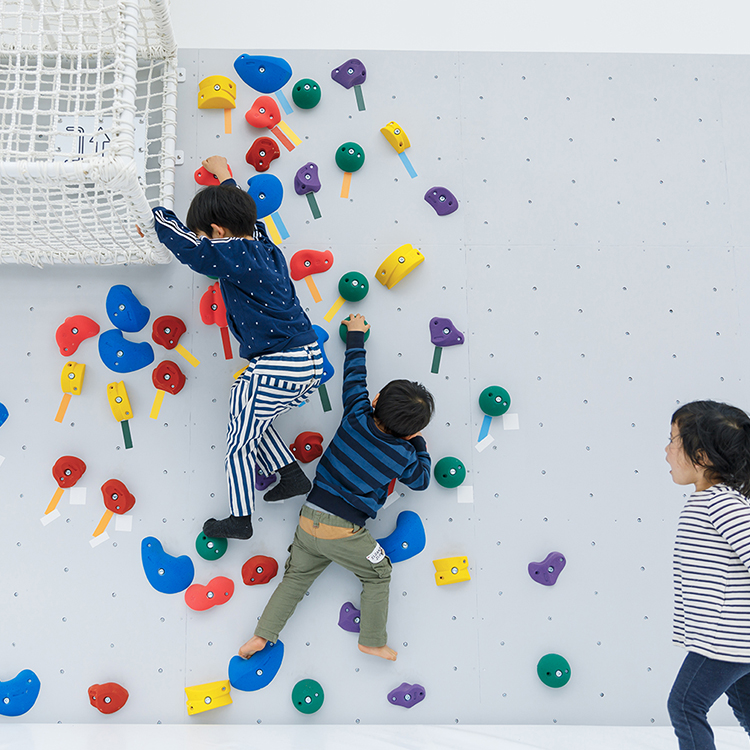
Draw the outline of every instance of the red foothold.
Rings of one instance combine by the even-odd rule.
[[[188,587],[185,593],[185,601],[188,607],[196,611],[204,611],[216,606],[226,603],[232,596],[234,592],[234,584],[232,580],[223,576],[218,576],[213,579],[205,586],[198,584],[194,584]]]
[[[217,325],[220,327],[227,327],[227,322],[226,307],[221,292],[219,282],[217,281],[209,287],[207,291],[202,295],[199,306],[201,321],[207,325]]]
[[[320,433],[307,431],[299,434],[290,448],[296,459],[304,463],[308,463],[319,457],[323,452],[322,442],[323,438]]]
[[[88,692],[91,705],[98,709],[102,714],[110,714],[114,713],[122,708],[128,700],[129,694],[127,690],[117,683],[111,682],[103,684],[95,684],[89,687]]]
[[[274,558],[258,555],[246,561],[242,568],[242,577],[244,584],[250,586],[263,584],[267,583],[277,575],[278,571],[278,564]]]
[[[53,467],[53,475],[60,488],[65,489],[73,487],[86,471],[86,464],[79,458],[72,456],[61,456],[55,463]]]
[[[333,255],[330,250],[320,251],[305,249],[297,252],[293,255],[289,263],[290,273],[293,280],[298,281],[309,275],[322,273],[330,269],[333,264]]]
[[[257,172],[263,172],[267,171],[274,160],[280,157],[280,150],[274,139],[267,136],[263,136],[255,140],[245,157],[247,163],[254,167]]]
[[[186,380],[185,376],[177,364],[169,360],[164,360],[152,371],[152,381],[154,386],[158,389],[174,395],[178,394],[184,387]]]
[[[281,120],[279,107],[275,100],[269,96],[261,96],[256,99],[251,108],[245,115],[246,121],[252,126],[258,128],[272,128],[277,126]]]
[[[170,350],[175,348],[179,342],[180,337],[186,332],[186,327],[183,321],[179,317],[166,315],[158,318],[154,321],[152,328],[152,338],[154,342]]]
[[[57,328],[55,336],[56,342],[62,356],[69,356],[75,353],[82,341],[98,334],[100,330],[99,325],[92,319],[82,315],[77,315],[65,319],[64,323]]]
[[[221,184],[219,180],[215,175],[201,166],[194,174],[194,178],[197,183],[202,186],[213,186]],[[232,173],[231,167],[227,166],[231,177]]]
[[[116,479],[110,479],[103,484],[101,489],[105,506],[110,511],[119,515],[127,513],[135,505],[135,498],[128,490],[124,483]]]

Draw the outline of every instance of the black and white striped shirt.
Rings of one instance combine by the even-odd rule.
[[[750,663],[750,499],[724,484],[717,484],[706,490],[695,492],[688,500],[680,516],[674,551],[674,575],[675,601],[673,642],[699,654],[718,660]]]

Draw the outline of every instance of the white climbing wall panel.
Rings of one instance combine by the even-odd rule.
[[[225,679],[228,660],[248,637],[275,584],[246,588],[239,573],[244,561],[259,553],[284,562],[301,500],[259,505],[251,542],[232,542],[225,557],[210,563],[197,556],[193,543],[206,517],[227,514],[222,458],[229,386],[240,361],[224,361],[219,331],[201,324],[197,305],[209,282],[177,263],[155,268],[1,268],[2,362],[0,398],[11,414],[0,430],[0,681],[32,668],[42,680],[41,695],[29,714],[1,722],[275,724],[666,724],[666,697],[682,654],[671,646],[671,546],[684,492],[671,483],[663,453],[672,412],[679,402],[710,397],[750,408],[747,389],[750,256],[750,160],[746,146],[750,62],[740,57],[368,52],[360,55],[368,70],[362,113],[353,94],[330,80],[330,70],[357,52],[281,52],[299,78],[314,78],[323,88],[319,107],[284,117],[303,142],[271,165],[286,190],[280,213],[291,237],[281,245],[288,259],[299,249],[332,250],[335,266],[315,279],[324,301],[315,305],[304,282],[296,286],[312,320],[332,333],[326,350],[338,372],[327,385],[334,409],[324,414],[318,396],[276,423],[289,442],[306,429],[331,437],[338,423],[342,351],[336,323],[323,322],[343,273],[357,269],[373,281],[367,299],[340,312],[362,311],[374,328],[367,346],[371,393],[394,377],[421,379],[435,394],[438,413],[426,433],[433,460],[458,455],[469,469],[463,493],[433,485],[424,494],[406,491],[370,525],[376,538],[389,534],[401,509],[415,510],[424,520],[428,546],[419,556],[394,566],[389,624],[390,644],[400,652],[395,665],[359,654],[355,637],[336,626],[340,605],[358,601],[358,582],[333,566],[317,581],[284,632],[285,662],[271,686],[253,694],[232,690],[234,705],[188,718],[183,687]],[[91,339],[72,358],[87,365],[83,395],[72,400],[62,426],[53,421],[61,397],[55,329],[68,315],[87,314],[108,330],[104,301],[113,284],[128,284],[153,315],[180,315],[189,326],[184,345],[202,361],[196,370],[180,360],[189,381],[180,395],[165,399],[158,421],[147,417],[155,394],[148,369],[122,377],[106,370]],[[181,50],[178,120],[177,212],[183,216],[195,190],[193,173],[207,155],[224,153],[241,185],[255,174],[243,157],[257,136],[242,117],[257,95],[234,74],[233,60],[246,50]],[[169,553],[192,555],[198,584],[223,574],[236,583],[235,598],[222,607],[192,613],[180,595],[160,595],[148,585],[140,563],[140,541],[155,535]],[[85,505],[61,501],[61,517],[44,527],[39,520],[55,489],[50,467],[64,453],[87,462]],[[104,510],[99,486],[111,477],[122,479],[136,497],[131,532],[110,525],[106,542],[92,548],[88,541]],[[223,112],[197,109],[198,81],[220,73],[239,83],[231,134],[225,133]],[[512,418],[492,420],[492,445],[478,453],[479,392],[495,383],[510,391]],[[421,249],[426,261],[390,291],[374,281],[374,272],[390,251],[407,242]],[[444,350],[439,374],[432,374],[428,321],[434,316],[449,317],[466,336],[466,344]],[[106,384],[123,378],[135,410],[129,451],[105,399]],[[131,699],[115,717],[102,716],[88,704],[87,687],[112,680],[127,687]],[[332,156],[341,142],[361,143],[367,163],[353,176],[349,201],[339,197],[342,175]],[[319,221],[291,186],[296,170],[310,160],[320,165]],[[305,717],[291,706],[291,688],[303,677],[320,681],[327,697],[319,713]],[[572,680],[561,690],[548,689],[535,676],[538,659],[557,652],[571,662]],[[525,568],[555,549],[566,556],[568,565],[553,588],[534,584]],[[437,588],[431,560],[463,555],[469,558],[471,581]],[[395,119],[411,138],[412,180],[378,129]],[[402,682],[421,683],[428,697],[410,711],[387,705],[386,694]],[[449,187],[461,203],[457,213],[439,218],[421,197],[435,184]],[[732,720],[723,705],[714,720]],[[149,328],[129,338],[147,341]]]

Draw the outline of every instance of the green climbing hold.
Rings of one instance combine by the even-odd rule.
[[[354,142],[346,142],[337,149],[335,158],[337,166],[345,172],[352,173],[360,169],[363,165],[365,160],[365,156],[363,148],[358,144]]]
[[[228,543],[227,539],[223,538],[212,538],[201,532],[196,539],[195,546],[198,553],[203,559],[210,560],[216,560],[222,557],[225,553],[227,549]]]
[[[499,386],[490,386],[482,391],[479,397],[479,404],[482,411],[489,416],[494,417],[500,416],[504,414],[509,410],[511,402],[511,398],[508,392],[503,388]]]
[[[537,666],[537,672],[540,679],[544,684],[552,688],[560,688],[566,685],[570,679],[571,675],[570,666],[566,659],[557,654],[547,654],[541,658]]]
[[[338,286],[338,290],[341,297],[346,301],[357,302],[361,301],[367,294],[369,290],[369,284],[364,275],[358,272],[353,271],[345,274],[341,277]]]
[[[348,330],[346,326],[342,323],[339,329],[339,334],[342,341],[346,343],[347,334]],[[367,341],[369,337],[371,328],[364,333],[364,340]],[[368,320],[365,320],[366,325]],[[348,316],[347,319],[351,317],[352,316]]]
[[[317,82],[308,78],[299,80],[292,89],[292,98],[296,106],[302,109],[312,109],[320,102],[321,96],[321,91]]]
[[[301,713],[308,714],[314,713],[320,709],[324,700],[324,693],[322,687],[317,681],[309,679],[305,679],[298,682],[294,687],[292,691],[292,701],[294,705]]]
[[[466,476],[466,471],[462,462],[457,458],[448,456],[441,459],[435,464],[434,471],[435,480],[442,486],[448,488],[455,488],[462,484]]]

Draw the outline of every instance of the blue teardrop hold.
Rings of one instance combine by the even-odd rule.
[[[418,554],[426,547],[426,537],[423,524],[418,514],[409,510],[401,512],[397,518],[396,528],[388,537],[377,540],[393,564],[404,561]]]
[[[148,342],[135,343],[125,339],[119,329],[112,329],[101,334],[98,341],[98,347],[101,360],[110,370],[119,373],[133,372],[148,366],[154,361],[154,350]]]
[[[255,202],[257,209],[257,218],[260,219],[267,217],[279,209],[283,200],[283,187],[279,178],[271,174],[260,174],[253,177],[248,180],[248,192]]]
[[[282,88],[290,80],[292,73],[292,68],[286,60],[277,57],[242,54],[235,60],[234,65],[235,70],[241,79],[250,87],[263,94],[271,94]]]
[[[35,703],[39,694],[41,685],[39,678],[33,671],[26,669],[18,673],[17,677],[5,682],[0,682],[0,715],[11,717],[23,715],[31,709]]]
[[[321,384],[326,383],[334,374],[334,369],[326,354],[324,346],[325,342],[329,340],[329,334],[321,327],[315,324],[312,327],[318,337],[318,341],[323,357],[323,375],[321,380]]]
[[[2,426],[8,418],[9,414],[7,407],[4,404],[0,403],[0,426]]]
[[[274,644],[269,640],[263,649],[255,653],[247,660],[237,655],[230,660],[228,674],[231,686],[236,689],[244,691],[255,691],[265,687],[272,681],[278,672],[282,662],[284,653],[284,644],[279,640]]]
[[[161,593],[170,594],[182,592],[190,586],[194,578],[194,566],[192,561],[186,554],[175,558],[165,552],[161,543],[154,537],[147,537],[142,540],[141,549],[142,564],[147,578],[152,587]]]
[[[139,302],[135,295],[129,287],[124,285],[115,285],[110,288],[106,300],[106,312],[113,325],[125,332],[137,332],[143,329],[149,321],[150,315],[150,310]]]

